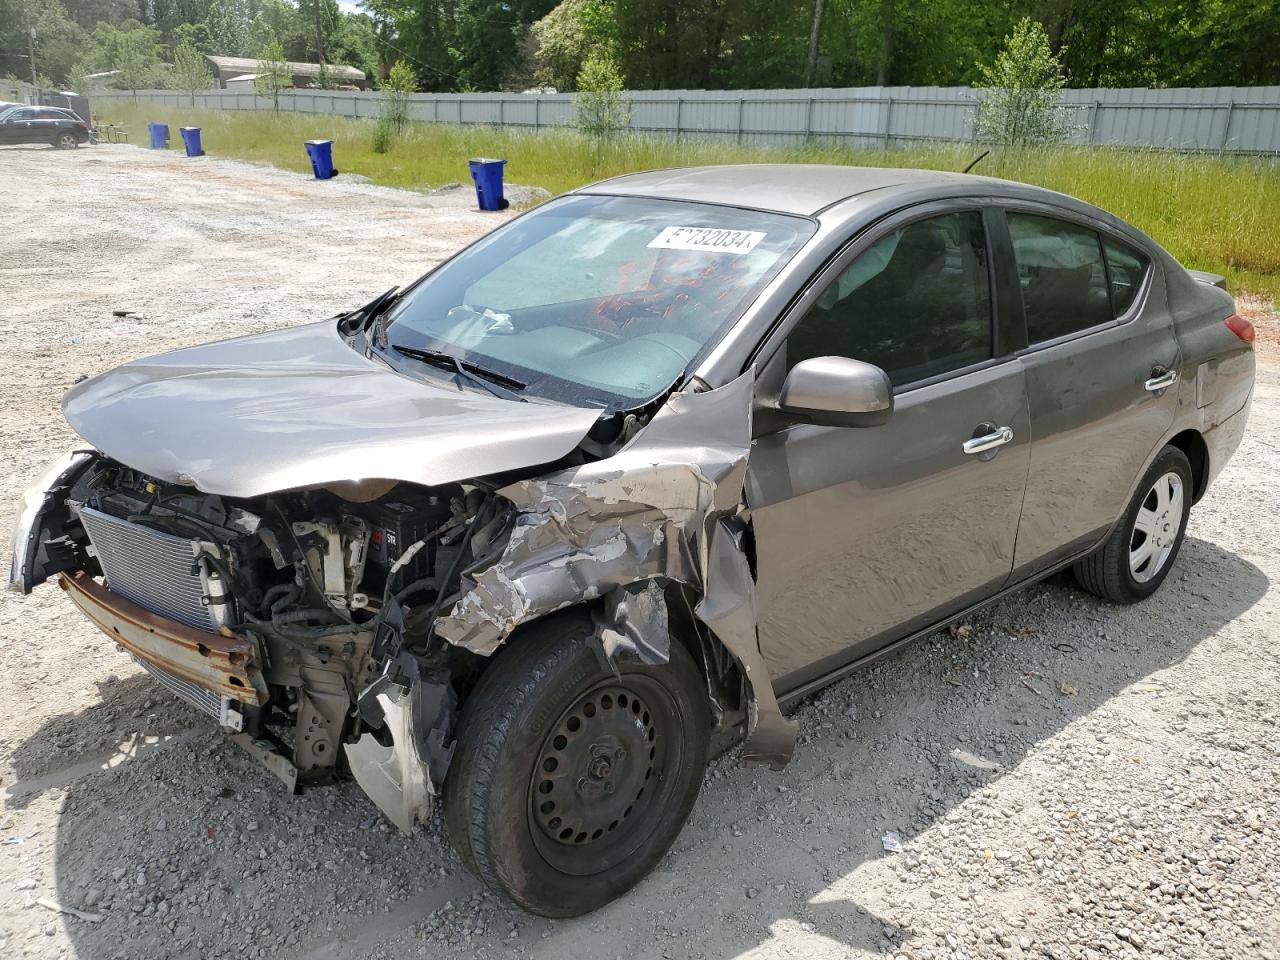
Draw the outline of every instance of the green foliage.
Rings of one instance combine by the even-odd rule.
[[[159,65],[159,32],[127,20],[126,25],[130,29],[117,29],[101,22],[95,30],[95,38],[110,57],[110,67],[118,72],[113,85],[133,92],[156,85],[164,86],[164,70]]]
[[[1059,95],[1067,83],[1061,63],[1051,50],[1047,35],[1041,23],[1024,18],[1017,25],[992,65],[981,67],[981,83],[990,89],[980,102],[975,124],[976,133],[983,140],[1019,146],[1060,142],[1069,134],[1070,128]]]
[[[36,71],[64,84],[77,62],[99,71],[112,65],[93,39],[100,24],[122,29],[131,21],[155,30],[165,49],[156,61],[168,60],[177,44],[189,39],[201,53],[252,56],[273,35],[291,59],[354,64],[372,75],[402,55],[413,61],[424,84],[435,90],[492,89],[534,77],[569,91],[590,52],[609,54],[631,88],[734,88],[798,86],[802,81],[815,0],[400,0],[364,0],[362,13],[343,13],[333,0],[0,0],[0,70],[29,80],[28,27],[36,28]],[[1016,0],[998,5],[985,0],[825,0],[816,71],[817,85],[850,86],[876,83],[957,85],[979,82],[979,64],[990,64],[1020,20],[1028,15],[1043,25],[1049,45],[1077,86],[1280,85],[1280,21],[1274,0]]]
[[[30,82],[32,75],[32,63],[28,55],[34,47],[35,71],[44,86],[58,86],[64,84],[72,68],[84,58],[85,35],[83,30],[70,16],[60,0],[0,0],[0,69]],[[30,31],[34,31],[34,41],[30,40]]]
[[[386,154],[391,148],[395,139],[394,125],[386,114],[382,113],[375,119],[371,148],[375,154]]]
[[[292,73],[286,61],[282,43],[273,37],[259,50],[256,74],[254,81],[255,90],[258,95],[272,99],[274,112],[279,112],[279,93],[292,85]]]
[[[87,79],[89,71],[83,62],[79,62],[68,70],[66,87],[71,90],[83,95],[88,93],[91,82]]]
[[[417,90],[418,80],[413,70],[405,60],[399,60],[391,68],[386,79],[381,86],[383,98],[374,133],[373,148],[376,153],[386,153],[395,140],[403,134],[409,122],[409,95]]]
[[[332,39],[342,18],[342,14],[335,0],[297,0],[297,14],[300,32],[304,45],[307,60],[320,63],[333,62],[331,54]],[[317,84],[322,87],[332,86],[332,78],[323,76],[317,79]]]
[[[630,120],[630,105],[623,92],[623,79],[612,59],[605,54],[594,54],[586,60],[576,80],[578,92],[576,104],[575,124],[581,132],[597,140],[613,137],[628,127]]]
[[[189,43],[201,54],[214,55],[213,42],[207,24],[203,22],[197,23],[182,23],[177,25],[172,33],[175,50],[183,43]]]
[[[191,106],[195,106],[195,91],[209,88],[212,82],[212,77],[206,65],[202,54],[190,40],[183,40],[174,49],[172,75],[176,88],[190,92],[191,98]]]
[[[616,41],[617,27],[614,0],[565,0],[544,17],[533,24],[531,28],[536,45],[537,76],[539,81],[563,91],[575,89],[578,76],[590,54],[594,52],[612,55]]]
[[[213,55],[243,57],[251,55],[251,20],[248,0],[211,0],[205,22]]]

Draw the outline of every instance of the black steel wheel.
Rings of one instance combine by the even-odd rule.
[[[681,645],[673,642],[670,662],[659,667],[623,664],[615,676],[589,644],[590,623],[560,618],[510,642],[464,704],[454,761],[445,785],[445,814],[450,836],[465,861],[489,884],[529,911],[547,916],[576,916],[602,906],[634,885],[656,864],[681,830],[696,798],[705,767],[710,721],[705,686],[692,659]]]

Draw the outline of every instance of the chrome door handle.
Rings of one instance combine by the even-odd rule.
[[[965,441],[962,448],[964,453],[968,455],[976,455],[992,450],[1009,443],[1014,439],[1014,432],[1009,426],[1002,426],[991,433]]]
[[[1166,389],[1178,381],[1178,374],[1175,368],[1156,375],[1146,380],[1144,386],[1147,392],[1157,392]]]

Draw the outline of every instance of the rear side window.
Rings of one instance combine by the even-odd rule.
[[[46,120],[61,120],[68,119],[64,113],[58,110],[48,109],[43,109],[38,112],[37,119]]]
[[[1114,313],[1118,317],[1124,314],[1132,304],[1140,288],[1148,266],[1148,260],[1128,247],[1109,239],[1104,239],[1103,243],[1107,262]]]
[[[968,210],[917,221],[884,236],[864,251],[826,288],[787,339],[787,369],[803,360],[821,356],[843,356],[880,366],[896,386],[944,374],[993,357],[992,314],[988,258],[981,213]]]
[[[1100,239],[1096,232],[1076,224],[1048,217],[1010,212],[1007,217],[1022,295],[1029,343],[1035,344],[1085,330],[1114,319]]]

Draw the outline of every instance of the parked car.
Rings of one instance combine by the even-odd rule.
[[[1031,186],[953,173],[759,164],[625,175],[575,191],[506,223],[409,286],[334,319],[140,359],[73,387],[63,407],[82,442],[30,487],[19,509],[10,585],[23,592],[52,577],[78,608],[170,689],[215,718],[292,785],[349,773],[405,832],[441,798],[448,832],[467,866],[523,908],[549,917],[581,914],[616,898],[651,870],[682,828],[699,790],[710,743],[741,735],[743,758],[780,767],[791,757],[796,729],[781,709],[874,658],[1051,573],[1070,567],[1083,588],[1117,604],[1141,601],[1157,590],[1175,564],[1190,512],[1241,441],[1253,390],[1253,330],[1215,278],[1190,274],[1146,235],[1092,205]]]
[[[0,112],[0,145],[39,143],[47,143],[59,149],[74,149],[91,138],[88,124],[70,111],[62,108],[38,106],[19,106]]]

